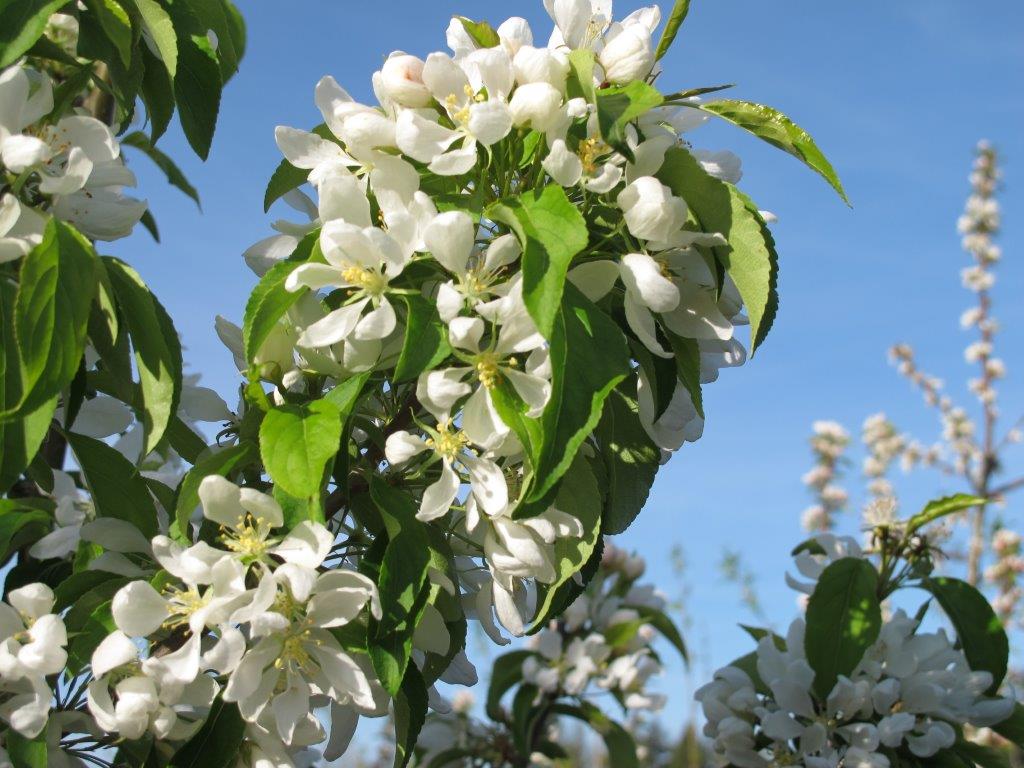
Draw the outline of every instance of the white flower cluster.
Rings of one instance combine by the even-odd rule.
[[[123,195],[122,188],[136,185],[135,175],[124,164],[119,144],[106,124],[86,114],[71,113],[47,120],[54,108],[53,86],[49,76],[19,63],[0,71],[0,177],[4,182],[4,190],[0,198],[0,263],[19,259],[41,241],[48,214],[68,222],[93,240],[114,240],[127,236],[146,211],[148,204]]]
[[[824,532],[830,530],[834,526],[833,515],[845,507],[848,501],[848,494],[838,483],[839,467],[850,438],[846,430],[839,423],[828,421],[817,421],[812,425],[813,433],[810,442],[816,465],[803,476],[803,483],[814,493],[816,503],[806,509],[802,515],[801,521],[805,530]]]
[[[435,52],[422,59],[405,52],[393,52],[372,79],[379,106],[359,104],[330,76],[317,83],[314,97],[327,129],[310,132],[282,126],[276,130],[277,144],[290,165],[306,171],[317,201],[296,190],[284,199],[310,219],[307,224],[276,223],[279,232],[246,252],[246,262],[261,274],[292,251],[303,235],[319,227],[319,258],[300,265],[287,276],[286,288],[301,295],[255,355],[266,377],[284,389],[302,390],[307,373],[339,380],[396,363],[405,329],[396,302],[405,294],[422,292],[399,283],[410,269],[433,274],[421,291],[436,305],[458,365],[426,372],[419,378],[415,397],[431,418],[386,435],[386,459],[393,468],[415,475],[440,462],[441,476],[424,489],[417,516],[424,521],[453,519],[463,547],[460,570],[478,616],[493,639],[505,643],[491,615],[512,633],[520,634],[531,611],[534,585],[555,580],[554,543],[583,534],[579,520],[555,508],[523,521],[512,517],[523,472],[523,448],[494,403],[493,388],[506,381],[532,417],[542,413],[551,396],[549,348],[524,304],[520,242],[511,234],[497,235],[494,223],[452,208],[451,195],[433,195],[420,185],[423,174],[455,180],[461,195],[517,193],[513,176],[491,179],[485,165],[531,131],[541,134],[537,162],[550,179],[574,193],[596,196],[620,211],[635,251],[615,261],[597,257],[571,269],[567,279],[595,302],[621,283],[629,328],[653,355],[671,358],[657,326],[699,344],[702,382],[715,381],[719,368],[741,365],[747,356],[733,329],[746,321],[737,289],[727,277],[722,286],[694,245],[721,244],[723,237],[686,230],[687,204],[654,177],[670,148],[682,145],[678,134],[705,121],[700,111],[680,106],[654,108],[626,131],[633,162],[602,141],[594,104],[567,95],[570,51],[582,48],[596,52],[595,86],[647,78],[655,65],[651,37],[661,13],[653,6],[613,23],[610,2],[559,2],[546,3],[556,27],[547,46],[537,46],[528,22],[514,17],[497,27],[498,46],[481,48],[457,18],[447,30],[452,53]],[[646,373],[637,374],[640,421],[663,452],[699,438],[704,424],[681,382],[660,415]],[[733,182],[739,178],[739,160],[729,153],[695,153],[708,172]],[[218,332],[246,370],[238,327],[218,317]],[[320,299],[322,289],[332,289],[326,306]],[[470,559],[484,556],[486,571]]]
[[[227,677],[221,693],[224,701],[235,702],[249,726],[247,748],[255,765],[259,753],[302,748],[325,740],[324,727],[313,711],[330,705],[336,730],[325,752],[331,760],[347,746],[346,724],[358,713],[381,715],[388,703],[367,659],[346,653],[333,631],[369,613],[380,619],[382,609],[374,582],[348,567],[319,570],[334,548],[335,535],[318,523],[305,521],[284,532],[284,513],[274,498],[249,488],[241,488],[216,475],[204,478],[198,490],[206,519],[221,527],[214,545],[204,541],[185,547],[160,534],[151,541],[153,556],[168,575],[158,589],[148,580],[133,581],[116,592],[111,607],[116,628],[93,652],[87,706],[101,730],[135,740],[148,732],[161,739],[181,740],[196,731],[220,687],[214,677]]]
[[[1018,533],[1008,528],[1001,528],[992,535],[991,546],[996,560],[984,570],[985,579],[996,587],[998,593],[993,599],[993,608],[1005,623],[1011,621],[1017,612],[1017,608],[1024,594],[1019,582],[1020,577],[1024,570],[1024,558],[1021,551],[1021,538]]]
[[[848,677],[841,674],[831,691],[822,699],[813,689],[815,674],[804,654],[805,623],[801,618],[792,623],[784,640],[769,634],[758,640],[755,668],[726,667],[717,671],[713,680],[695,693],[706,719],[704,734],[713,741],[714,751],[739,768],[764,768],[779,764],[824,768],[890,768],[889,749],[905,748],[918,757],[928,758],[955,743],[957,729],[966,724],[982,727],[1001,722],[1013,711],[1014,699],[986,696],[993,676],[987,671],[972,671],[963,652],[952,643],[943,630],[932,633],[919,632],[919,622],[899,610],[885,620],[877,638]],[[862,557],[861,550],[853,539],[824,535],[815,539],[824,553],[800,552],[795,563],[802,574],[815,581],[827,565],[844,557]],[[814,583],[799,582],[787,576],[788,583],[804,593],[813,591]]]
[[[536,686],[541,694],[556,696],[585,696],[592,686],[614,693],[626,708],[633,711],[658,710],[664,705],[664,696],[645,689],[651,677],[661,673],[662,664],[650,646],[657,633],[654,627],[643,622],[643,610],[649,609],[663,610],[666,600],[650,585],[637,583],[646,568],[643,559],[606,543],[600,570],[582,595],[575,600],[559,619],[532,638],[530,646],[536,653],[523,662],[523,679]]]

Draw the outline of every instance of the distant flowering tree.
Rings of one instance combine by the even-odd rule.
[[[980,403],[981,426],[945,392],[941,381],[920,371],[910,346],[902,343],[891,350],[899,371],[922,390],[927,404],[938,411],[942,438],[928,446],[904,434],[881,412],[866,418],[861,432],[866,498],[863,511],[863,542],[836,533],[849,498],[841,480],[851,437],[839,423],[816,421],[810,443],[816,465],[802,478],[816,500],[801,517],[805,528],[816,535],[793,550],[797,575],[787,575],[787,583],[807,598],[805,617],[793,622],[785,639],[764,630],[752,630],[758,650],[716,673],[714,681],[698,691],[714,749],[734,766],[764,768],[775,761],[810,766],[1007,765],[1003,745],[1020,742],[1024,711],[1002,684],[1009,667],[1008,629],[1018,627],[1020,536],[1001,519],[991,520],[985,515],[1024,481],[999,477],[1012,464],[1006,450],[1020,439],[1016,426],[1000,432],[996,382],[1004,376],[1004,363],[993,354],[997,324],[992,314],[993,268],[1002,254],[993,240],[999,229],[999,209],[994,197],[1000,176],[993,147],[982,141],[970,179],[973,192],[957,225],[974,264],[962,271],[963,282],[978,302],[961,316],[963,327],[977,329],[980,338],[968,345],[964,358],[980,372],[968,385]],[[931,502],[917,514],[901,520],[891,470],[898,462],[905,472],[927,466],[961,482],[964,492]],[[912,588],[926,592],[926,600],[912,617],[891,603],[897,592]],[[953,629],[953,641],[944,630],[925,632],[921,624],[935,602]],[[990,550],[995,561],[982,573],[982,557]],[[995,593],[991,604],[981,591],[986,581]],[[965,571],[963,580],[951,576],[959,567]]]
[[[359,718],[392,715],[396,766],[425,758],[420,738],[428,714],[451,709],[436,684],[470,685],[477,676],[464,642],[472,622],[500,646],[512,635],[535,635],[534,646],[502,657],[491,679],[488,714],[513,743],[497,752],[487,739],[453,761],[521,767],[563,759],[547,728],[559,718],[579,719],[601,734],[621,766],[641,764],[630,733],[588,698],[595,689],[620,700],[626,719],[661,703],[645,686],[661,666],[649,643],[655,632],[683,645],[652,589],[637,587],[638,561],[603,552],[603,535],[622,532],[639,515],[660,465],[704,430],[702,387],[747,358],[737,329],[749,324],[751,352],[762,343],[776,314],[778,258],[766,218],[738,187],[739,161],[732,153],[697,150],[683,136],[711,117],[723,118],[795,155],[844,195],[834,171],[809,136],[784,115],[761,104],[703,97],[724,87],[663,92],[653,85],[689,6],[679,0],[663,26],[655,6],[614,21],[610,2],[546,1],[555,28],[543,47],[520,17],[494,26],[457,16],[448,28],[449,53],[391,54],[372,78],[377,105],[359,104],[330,76],[314,88],[323,123],[309,131],[279,126],[275,136],[285,158],[269,181],[265,206],[283,199],[304,214],[244,254],[259,278],[238,326],[221,316],[216,324],[243,377],[236,410],[186,376],[173,321],[129,264],[97,254],[97,243],[127,235],[138,222],[157,232],[146,205],[121,191],[135,182],[120,149],[140,148],[188,195],[196,193],[156,143],[175,112],[198,155],[209,153],[222,90],[244,51],[244,23],[227,0],[0,1],[0,318],[4,343],[0,360],[0,543],[7,572],[0,616],[0,758],[14,766],[280,767],[319,764],[344,754]],[[948,705],[955,716],[996,722],[1006,702],[982,694],[1000,675],[968,646],[950,687],[968,682],[968,692]],[[879,585],[900,584],[906,573],[888,570],[916,544],[884,553]],[[929,744],[945,742],[944,709],[926,709]],[[222,425],[212,446],[194,428],[202,420]],[[806,633],[824,643],[846,616]],[[129,131],[138,108],[150,132]],[[949,597],[971,609],[973,592]]]

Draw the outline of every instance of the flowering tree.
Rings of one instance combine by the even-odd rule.
[[[867,499],[863,511],[864,545],[835,533],[850,496],[840,483],[851,437],[840,423],[816,421],[810,442],[816,465],[802,478],[816,500],[803,514],[803,526],[816,535],[793,550],[798,576],[786,576],[791,587],[808,596],[805,616],[792,624],[785,639],[762,630],[752,630],[758,650],[716,673],[715,680],[698,692],[715,750],[736,766],[766,766],[774,759],[811,766],[1006,765],[1006,742],[1022,745],[1024,710],[999,688],[1008,671],[1009,641],[1003,626],[1017,623],[1020,537],[998,520],[988,521],[985,513],[1023,483],[998,477],[1011,465],[1005,449],[1019,440],[1015,429],[999,431],[996,383],[1005,371],[992,346],[998,326],[992,314],[993,267],[1002,254],[993,240],[999,229],[999,210],[994,196],[1000,176],[993,147],[982,141],[970,178],[972,193],[958,227],[974,263],[962,272],[963,283],[977,299],[962,316],[962,325],[980,334],[965,350],[966,362],[979,365],[980,374],[967,385],[980,403],[981,426],[943,390],[942,382],[918,369],[911,346],[902,343],[891,350],[899,371],[923,392],[926,403],[937,410],[942,430],[941,440],[929,446],[904,434],[882,413],[866,418],[862,432]],[[888,475],[898,461],[905,471],[928,467],[962,483],[963,492],[934,501],[909,518],[899,520],[896,490]],[[936,602],[955,634],[923,631],[932,604]],[[997,592],[991,605],[980,590],[982,556],[990,548],[997,558],[984,574]],[[926,600],[911,616],[904,611],[904,589],[923,590]],[[960,566],[964,580],[948,575]]]
[[[731,99],[700,100],[720,87],[663,92],[653,85],[689,5],[678,1],[654,44],[661,13],[652,6],[613,22],[610,2],[547,1],[555,29],[543,48],[519,17],[495,27],[457,16],[447,30],[450,53],[393,53],[372,78],[378,106],[360,105],[330,76],[314,89],[325,122],[309,131],[279,126],[276,136],[285,159],[269,181],[265,205],[283,198],[308,217],[250,248],[245,259],[259,277],[238,326],[221,317],[216,324],[243,377],[237,410],[186,378],[173,323],[130,265],[96,252],[96,244],[151,222],[144,205],[120,192],[135,180],[121,160],[120,144],[143,149],[185,190],[194,192],[155,143],[177,109],[185,134],[201,157],[209,151],[220,90],[244,51],[244,25],[229,2],[203,0],[19,0],[0,4],[0,157],[3,163],[2,268],[3,373],[0,540],[9,569],[1,612],[0,701],[5,759],[15,765],[292,766],[340,756],[361,716],[394,715],[396,765],[409,764],[428,711],[449,708],[434,684],[470,684],[477,676],[464,648],[470,621],[501,646],[513,635],[538,634],[534,649],[504,657],[492,679],[489,713],[512,735],[513,749],[477,759],[519,766],[553,757],[545,726],[559,715],[589,722],[627,766],[637,760],[629,734],[581,696],[593,679],[633,709],[655,705],[642,683],[658,667],[646,644],[656,630],[682,648],[678,633],[617,554],[599,579],[604,534],[621,533],[640,512],[660,465],[704,428],[701,387],[746,359],[736,328],[749,324],[751,351],[763,342],[776,312],[777,256],[765,215],[737,187],[740,161],[729,153],[698,150],[680,136],[713,116],[727,120],[798,157],[844,195],[834,171],[805,131],[771,107]],[[1006,715],[1005,701],[979,695],[998,679],[970,653],[972,694],[954,711]],[[909,550],[885,551],[877,598],[907,574],[884,570]],[[124,133],[141,98],[151,133]],[[196,421],[222,422],[213,446],[196,432]],[[813,660],[819,689],[836,676]],[[511,710],[501,708],[502,694],[514,686]]]

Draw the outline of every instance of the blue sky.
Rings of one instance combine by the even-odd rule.
[[[812,419],[835,418],[858,430],[863,417],[884,407],[902,426],[930,439],[935,433],[933,417],[886,362],[885,351],[893,341],[912,341],[924,366],[963,396],[965,338],[956,321],[969,300],[957,274],[968,258],[959,248],[954,224],[968,190],[966,178],[975,141],[986,136],[1003,152],[1007,185],[1002,197],[1005,227],[996,310],[1005,327],[998,344],[1010,367],[1002,401],[1008,418],[1024,413],[1018,351],[1024,350],[1024,305],[1011,299],[1024,283],[1020,254],[1024,231],[1024,101],[1024,8],[1015,0],[909,0],[857,3],[730,0],[694,0],[690,16],[664,66],[662,87],[683,88],[735,82],[734,97],[768,103],[784,111],[814,135],[841,175],[854,206],[847,209],[821,180],[796,161],[727,125],[706,125],[690,136],[698,148],[735,150],[744,160],[743,187],[760,206],[780,216],[774,231],[781,258],[780,315],[763,349],[743,369],[728,371],[704,393],[708,419],[704,439],[683,449],[660,474],[648,507],[619,543],[638,550],[651,562],[650,577],[672,595],[681,588],[668,562],[672,545],[682,545],[686,555],[691,644],[699,657],[696,676],[749,650],[735,588],[722,582],[717,566],[724,546],[741,551],[760,579],[762,599],[779,626],[789,621],[795,602],[782,583],[789,548],[800,538],[798,515],[809,501],[799,480],[810,459],[805,439]],[[162,141],[202,193],[203,214],[140,159],[133,164],[164,235],[158,247],[142,232],[107,249],[134,264],[167,305],[188,348],[187,362],[230,401],[237,382],[231,359],[212,332],[216,312],[238,320],[255,279],[240,260],[243,249],[269,233],[270,216],[262,214],[264,184],[280,159],[272,137],[277,123],[309,127],[320,121],[312,100],[314,82],[331,73],[358,99],[372,100],[368,78],[392,48],[422,55],[445,47],[443,30],[453,12],[497,22],[512,14],[526,16],[541,40],[551,28],[540,1],[445,0],[356,3],[325,0],[239,0],[250,29],[248,55],[225,94],[211,158],[205,165],[191,156],[176,131]],[[690,685],[676,667],[662,683],[674,700],[665,714],[670,728],[685,716]],[[907,504],[913,505],[952,487],[919,482],[908,485]],[[640,6],[632,0],[615,4],[618,17]]]

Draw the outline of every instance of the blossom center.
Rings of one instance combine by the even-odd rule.
[[[597,159],[610,151],[610,147],[599,138],[589,138],[582,141],[579,146],[578,155],[582,164],[584,171],[587,175],[593,175],[597,170]]]
[[[438,425],[438,431],[436,437],[427,438],[426,444],[444,458],[451,461],[457,457],[468,442],[468,439],[462,431],[452,429],[449,421]]]
[[[499,358],[492,352],[483,352],[478,355],[475,363],[475,367],[479,381],[488,389],[493,388],[499,382],[500,378]]]
[[[346,282],[363,290],[372,295],[379,296],[385,292],[388,284],[386,279],[382,274],[358,265],[352,265],[342,270],[342,277]]]
[[[271,526],[266,519],[258,516],[254,518],[250,515],[243,514],[238,517],[237,522],[233,530],[223,529],[221,540],[229,550],[244,557],[251,558],[255,560],[261,559],[267,552],[274,542],[266,538]]]

